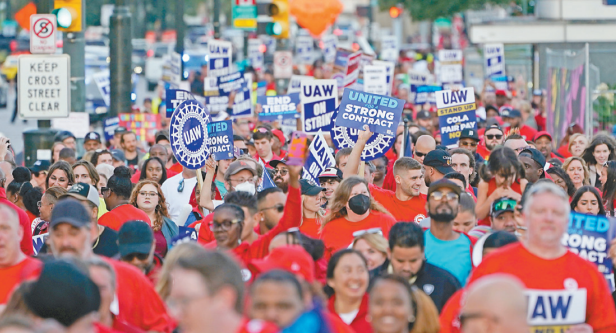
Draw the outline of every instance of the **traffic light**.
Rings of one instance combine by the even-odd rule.
[[[279,39],[284,39],[289,37],[289,9],[288,0],[273,0],[268,3],[258,3],[258,13],[260,17],[258,17],[258,34],[266,34]]]
[[[82,31],[82,0],[54,0],[54,10],[51,12],[56,15],[57,21],[58,30],[66,32],[78,32]]]
[[[402,9],[400,5],[396,5],[398,6],[393,6],[389,9],[389,13],[391,18],[397,18],[401,15],[402,11]]]

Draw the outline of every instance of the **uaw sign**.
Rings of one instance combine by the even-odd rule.
[[[329,131],[333,126],[333,118],[335,114],[338,95],[337,80],[307,80],[301,82],[300,97],[302,108],[302,119],[303,131],[308,134],[315,134],[321,131]]]
[[[179,105],[172,114],[170,125],[170,138],[172,150],[176,158],[181,165],[187,168],[195,170],[202,168],[205,164],[210,154],[210,149],[208,143],[208,131],[207,126],[210,121],[210,116],[207,110],[199,103],[195,100],[186,100]]]
[[[505,75],[504,49],[504,45],[502,44],[488,44],[484,45],[485,74],[486,77],[491,77],[497,75]]]
[[[474,88],[464,88],[457,91],[450,90],[436,91],[436,105],[437,105],[442,144],[450,148],[456,147],[458,142],[461,131],[468,128],[477,130],[477,126],[475,110],[476,109],[474,92]]]
[[[395,140],[395,136],[389,136],[382,134],[374,134],[367,142],[361,155],[361,161],[370,161],[384,155],[393,145]],[[337,149],[349,148],[353,148],[358,139],[359,130],[358,129],[334,125],[330,131],[331,137],[334,144]],[[334,122],[336,117],[334,114]]]
[[[230,42],[215,40],[210,40],[208,43],[208,51],[209,59],[208,72],[208,76],[218,76],[225,75],[229,73],[232,62],[231,60],[232,56],[232,43]]]
[[[359,129],[363,129],[364,125],[368,125],[370,131],[390,136],[394,136],[399,122],[404,104],[403,100],[391,97],[367,93],[346,88],[344,92],[337,118],[337,125]]]
[[[316,135],[309,148],[309,153],[305,163],[302,178],[311,180],[314,183],[319,184],[318,177],[326,168],[335,166],[335,159],[329,148],[327,143],[323,136],[322,132],[319,130]]]

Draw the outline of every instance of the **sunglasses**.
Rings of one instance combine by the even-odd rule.
[[[460,146],[464,146],[475,147],[477,146],[477,142],[462,142],[461,141]]]
[[[221,223],[211,222],[209,224],[210,230],[213,231],[220,228],[224,231],[227,231],[231,229],[232,225],[240,222],[242,222],[238,219],[234,220],[226,220]]]
[[[485,137],[490,140],[495,139],[495,138],[499,140],[504,136],[501,134],[486,134]]]
[[[427,153],[423,153],[416,151],[415,154],[417,157],[423,157],[427,155]]]
[[[378,234],[382,236],[383,236],[383,233],[380,227],[376,227],[378,228],[374,228],[362,230],[357,231],[352,234],[354,238],[356,238],[362,236],[366,234]]]
[[[279,204],[277,205],[265,208],[264,208],[260,211],[263,211],[271,209],[276,209],[278,213],[282,213],[284,210],[284,206],[283,204]]]
[[[146,261],[144,260],[148,259],[149,255],[148,253],[132,253],[123,257],[124,261],[129,261],[129,262],[134,260],[134,258],[136,258],[141,261]]]
[[[288,169],[274,169],[273,172],[274,175],[278,174],[279,172],[281,176],[284,176],[288,174]]]
[[[180,179],[182,180],[179,183],[179,187],[178,185],[177,191],[181,193],[182,191],[183,193],[184,185],[184,179]]]
[[[444,197],[448,202],[456,201],[460,198],[459,197],[456,193],[452,192],[447,192],[449,193],[445,194],[439,191],[435,191],[430,194],[430,197],[434,200],[438,201],[442,201]]]
[[[515,200],[511,199],[512,200],[503,200],[498,202],[493,206],[493,210],[494,212],[508,210],[515,210],[517,203]]]

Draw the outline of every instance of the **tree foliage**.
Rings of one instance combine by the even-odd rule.
[[[511,2],[511,0],[380,0],[379,2],[382,10],[386,10],[390,7],[398,4],[402,4],[407,14],[410,14],[413,19],[418,21],[425,20],[434,20],[440,17],[449,17],[455,14],[471,9],[481,9],[486,3],[497,4],[506,4]]]

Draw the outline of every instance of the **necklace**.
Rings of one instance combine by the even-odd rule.
[[[104,230],[104,227],[101,227],[99,224],[98,226],[98,230],[99,230],[97,238],[95,243],[92,248],[92,249],[96,248],[99,243],[100,237],[100,236]]]

